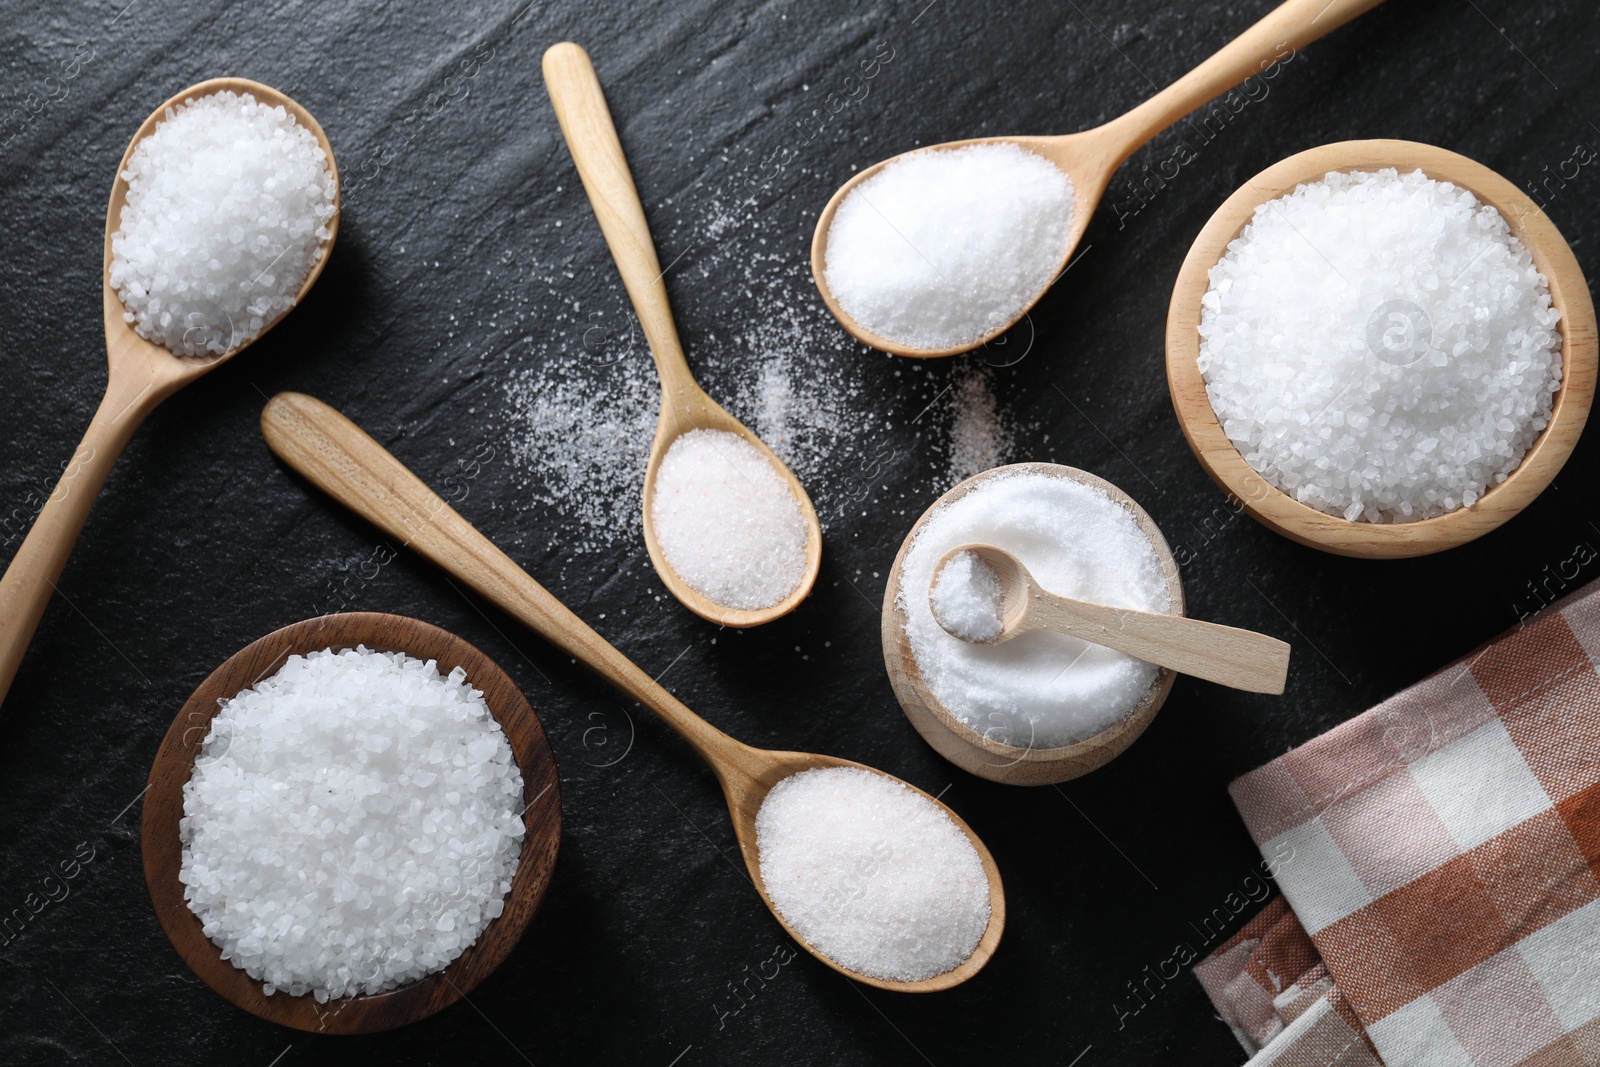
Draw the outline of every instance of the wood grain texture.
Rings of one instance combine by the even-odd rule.
[[[646,547],[654,568],[670,592],[689,609],[709,621],[732,627],[748,627],[767,623],[794,610],[812,591],[821,563],[821,530],[812,502],[789,468],[760,438],[709,397],[696,382],[684,356],[646,217],[597,75],[587,53],[575,43],[563,42],[548,48],[542,61],[546,87],[579,175],[645,334],[662,383],[662,401],[643,486],[643,528]],[[661,463],[676,438],[696,428],[732,433],[750,443],[766,458],[794,496],[806,528],[805,567],[794,591],[767,608],[743,609],[720,604],[697,591],[678,575],[663,554],[655,529],[651,504]]]
[[[1176,673],[1163,667],[1140,701],[1122,719],[1096,735],[1068,746],[1036,747],[1030,740],[1021,746],[973,729],[950,712],[930,690],[918,667],[906,635],[906,614],[899,604],[905,559],[914,541],[936,511],[981,487],[988,480],[1012,472],[1027,472],[1071,480],[1103,491],[1132,515],[1153,546],[1165,577],[1173,614],[1182,615],[1186,606],[1178,565],[1163,535],[1148,514],[1129,496],[1113,484],[1076,468],[1050,463],[1020,463],[995,468],[961,482],[938,499],[918,519],[904,539],[890,572],[881,609],[880,632],[884,659],[892,687],[906,715],[921,736],[947,760],[977,776],[1005,784],[1048,785],[1079,777],[1109,762],[1127,748],[1147,728],[1170,692]],[[906,595],[927,595],[906,589]]]
[[[1291,156],[1253,177],[1223,203],[1198,234],[1180,270],[1170,302],[1166,340],[1167,377],[1173,405],[1189,445],[1215,483],[1238,499],[1253,518],[1296,542],[1343,556],[1386,559],[1420,556],[1456,547],[1490,532],[1515,516],[1547,487],[1569,457],[1585,425],[1594,396],[1597,361],[1596,319],[1586,280],[1570,248],[1547,215],[1521,190],[1487,167],[1461,155],[1430,145],[1398,140],[1362,140],[1328,144]],[[1259,206],[1333,170],[1375,170],[1387,167],[1422,171],[1433,179],[1459,184],[1496,209],[1529,250],[1539,271],[1548,279],[1552,302],[1561,314],[1563,377],[1549,424],[1514,471],[1472,505],[1417,523],[1377,523],[1349,520],[1305,506],[1266,481],[1246,461],[1223,430],[1210,403],[1198,365],[1201,301],[1209,285],[1208,274]]]
[[[240,1008],[280,1025],[311,1032],[357,1034],[394,1028],[431,1015],[467,995],[491,973],[514,948],[543,899],[553,873],[560,840],[560,789],[554,757],[540,721],[520,691],[502,670],[473,646],[441,629],[414,619],[378,613],[345,613],[298,622],[259,639],[226,660],[194,691],[167,732],[151,768],[142,814],[141,842],[146,880],[158,918],[180,957],[209,987]],[[435,660],[442,674],[461,666],[505,732],[522,773],[526,834],[504,912],[489,923],[475,943],[442,971],[383,994],[351,996],[319,1005],[311,995],[263,994],[261,984],[224,959],[186,903],[179,875],[182,849],[178,829],[183,810],[183,790],[220,703],[275,673],[290,655],[358,646]]]
[[[999,620],[1002,628],[994,639],[976,643],[999,644],[1028,631],[1050,630],[1107,647],[1172,670],[1240,690],[1281,695],[1285,686],[1290,650],[1288,643],[1252,631],[1176,616],[1097,604],[1060,595],[1043,588],[1017,556],[993,545],[974,543],[951,548],[934,567],[935,579],[954,557],[968,552],[977,556],[993,571],[1000,584]],[[935,620],[944,626],[936,605],[932,608]],[[970,640],[961,634],[950,631],[956,638]]]
[[[226,90],[253,93],[259,101],[286,109],[313,134],[325,152],[334,183],[336,211],[328,225],[330,233],[322,256],[313,266],[295,301],[301,300],[322,271],[338,231],[339,180],[330,143],[317,121],[290,98],[262,84],[242,78],[219,78],[198,83],[169,98],[149,115],[133,136],[116,169],[107,210],[103,245],[102,304],[109,371],[106,392],[77,450],[0,581],[0,703],[4,698],[86,519],[115,462],[141,421],[166,397],[248,347],[249,341],[218,357],[179,357],[163,346],[144,340],[124,318],[125,310],[110,280],[113,241],[127,197],[127,184],[122,175],[137,144],[152,132],[167,110],[187,100]]]
[[[1051,275],[1052,282],[1065,271],[1113,174],[1137,149],[1185,115],[1270,66],[1292,50],[1301,48],[1380,4],[1384,0],[1287,0],[1184,76],[1117,119],[1080,133],[1054,136],[996,136],[954,141],[914,150],[919,152],[998,143],[1012,143],[1051,160],[1073,180],[1074,211],[1066,245]],[[840,203],[854,188],[896,160],[914,153],[904,153],[859,171],[834,193],[819,217],[812,237],[811,270],[824,303],[845,329],[862,342],[889,353],[916,358],[950,357],[980,347],[1004,333],[1030,312],[1048,287],[1033,296],[1016,316],[970,343],[939,349],[917,348],[877,335],[853,319],[837,302],[826,281],[827,236]]]
[[[270,400],[262,415],[262,431],[274,453],[324,491],[448,571],[656,714],[690,743],[714,771],[723,790],[741,852],[757,893],[789,934],[829,967],[865,984],[900,992],[933,992],[957,986],[981,970],[993,954],[1004,928],[1005,904],[999,870],[983,841],[949,808],[921,790],[915,790],[943,810],[974,845],[989,881],[991,913],[988,928],[970,958],[947,973],[917,982],[886,981],[856,972],[814,950],[778,913],[766,891],[760,868],[755,819],[763,798],[779,780],[801,771],[826,767],[851,767],[885,773],[852,761],[812,753],[758,749],[738,741],[703,720],[605,640],[526,573],[359,427],[329,406],[304,394],[282,393]]]

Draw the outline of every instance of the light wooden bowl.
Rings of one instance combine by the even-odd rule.
[[[537,716],[509,676],[473,646],[437,627],[410,618],[378,613],[345,613],[295,623],[259,639],[227,659],[195,691],[169,728],[152,766],[143,806],[141,839],[146,880],[158,918],[179,955],[201,980],[234,1005],[276,1024],[313,1032],[354,1034],[382,1031],[427,1017],[462,998],[486,978],[511,952],[540,904],[552,877],[560,836],[560,788],[553,754]],[[178,829],[183,807],[182,792],[220,702],[276,672],[291,654],[359,645],[378,651],[400,651],[421,659],[434,659],[444,674],[459,665],[484,698],[508,738],[524,780],[526,836],[503,914],[491,921],[474,944],[443,970],[382,994],[353,996],[318,1004],[311,995],[264,994],[261,983],[225,960],[188,906],[178,877],[182,850]]]
[[[1162,668],[1148,690],[1129,713],[1102,732],[1072,745],[1046,748],[1008,743],[987,732],[981,733],[955,717],[931,692],[917,665],[905,633],[907,618],[898,604],[904,562],[913,542],[935,512],[968,494],[988,480],[1009,472],[1026,471],[1075,481],[1099,489],[1127,510],[1149,539],[1160,560],[1174,614],[1184,614],[1184,597],[1178,565],[1162,533],[1147,513],[1118,487],[1082,470],[1052,463],[1021,463],[995,468],[963,481],[942,496],[920,516],[903,541],[887,580],[881,615],[881,642],[890,682],[906,716],[921,736],[941,755],[964,770],[991,781],[1020,785],[1048,785],[1076,778],[1102,766],[1126,749],[1149,725],[1169,694],[1176,674]]]
[[[1340,555],[1367,558],[1404,558],[1440,552],[1484,535],[1516,515],[1548,486],[1572,451],[1584,427],[1593,400],[1597,360],[1596,316],[1582,270],[1554,224],[1523,192],[1494,171],[1466,157],[1431,145],[1395,140],[1363,140],[1329,144],[1294,155],[1262,171],[1227,199],[1201,230],[1181,267],[1171,300],[1166,341],[1168,383],[1180,425],[1195,454],[1217,485],[1238,499],[1252,517],[1294,541]],[[1305,506],[1266,481],[1246,461],[1223,430],[1210,403],[1198,365],[1200,302],[1209,285],[1208,273],[1260,206],[1332,171],[1375,170],[1387,167],[1422,171],[1433,179],[1456,183],[1499,211],[1515,236],[1527,246],[1539,271],[1547,277],[1553,304],[1561,313],[1563,378],[1550,421],[1515,471],[1471,506],[1410,524],[1352,521]]]

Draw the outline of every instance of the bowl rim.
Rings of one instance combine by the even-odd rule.
[[[207,986],[241,1009],[273,1023],[311,1032],[355,1034],[382,1031],[424,1018],[464,998],[504,961],[519,941],[549,887],[560,839],[560,786],[554,755],[540,720],[510,676],[473,645],[443,629],[410,617],[374,612],[328,614],[281,627],[228,656],[189,697],[167,730],[152,764],[141,817],[141,849],[146,882],[157,917],[178,955]],[[276,672],[291,654],[359,645],[378,651],[401,651],[421,659],[435,659],[442,674],[462,666],[472,687],[480,690],[511,745],[523,778],[525,836],[505,908],[466,950],[442,970],[381,994],[360,994],[318,1004],[312,995],[264,994],[261,983],[221,957],[221,950],[204,933],[198,918],[188,907],[178,875],[182,851],[178,828],[184,787],[221,701]]]
[[[1164,703],[1176,678],[1175,672],[1162,667],[1138,703],[1112,725],[1088,738],[1063,746],[1042,747],[1009,745],[973,728],[951,713],[930,689],[917,664],[905,632],[907,617],[898,603],[905,561],[917,536],[936,512],[993,480],[1024,472],[1066,479],[1098,489],[1131,514],[1150,541],[1161,564],[1174,615],[1187,611],[1180,570],[1175,556],[1156,523],[1132,497],[1116,485],[1089,472],[1063,464],[1033,461],[1002,465],[967,478],[944,493],[919,516],[905,536],[893,562],[883,596],[880,624],[882,649],[891,684],[903,712],[921,735],[947,758],[953,758],[941,741],[952,740],[982,759],[957,764],[972,773],[995,781],[1010,782],[1017,776],[1004,773],[1021,765],[1030,784],[1048,784],[1079,776],[1112,760],[1143,733]],[[1080,768],[1059,778],[1047,778],[1049,768],[1066,765]],[[941,728],[944,736],[930,735],[928,727]]]
[[[1597,357],[1595,312],[1583,273],[1572,251],[1548,216],[1522,191],[1498,173],[1466,156],[1432,145],[1402,140],[1375,139],[1334,142],[1300,152],[1268,167],[1244,183],[1220,205],[1199,232],[1184,259],[1173,288],[1166,331],[1166,367],[1170,395],[1185,439],[1209,476],[1257,521],[1301,544],[1342,555],[1366,558],[1405,558],[1447,550],[1487,534],[1520,512],[1551,483],[1577,444],[1594,399]],[[1548,281],[1553,304],[1561,313],[1563,375],[1549,423],[1505,481],[1493,486],[1473,505],[1415,523],[1354,522],[1307,506],[1272,485],[1250,466],[1223,430],[1210,403],[1198,365],[1200,302],[1209,285],[1209,272],[1261,205],[1331,171],[1374,171],[1391,167],[1407,172],[1420,168],[1428,177],[1458,185],[1498,210]]]

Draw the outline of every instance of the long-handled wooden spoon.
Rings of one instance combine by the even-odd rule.
[[[1074,192],[1074,209],[1069,234],[1051,279],[1058,277],[1081,239],[1114,171],[1135,151],[1180,118],[1277,61],[1378,5],[1383,0],[1287,0],[1188,74],[1122,116],[1090,130],[1063,136],[1018,136],[988,137],[946,143],[915,151],[935,151],[977,144],[1012,143],[1049,159],[1070,177]],[[819,218],[812,243],[811,268],[824,302],[848,332],[870,346],[901,356],[937,357],[954,355],[985,344],[1021,320],[1048,288],[1048,282],[1010,317],[973,342],[940,349],[919,348],[876,333],[861,324],[842,308],[826,280],[828,234],[839,205],[856,187],[908,152],[857,172],[831,198]]]
[[[648,553],[665,586],[681,602],[701,617],[726,626],[747,627],[768,622],[793,610],[810,593],[821,564],[821,531],[812,503],[794,475],[760,438],[717,404],[697,384],[687,364],[676,330],[648,224],[599,81],[587,53],[577,44],[566,42],[553,45],[543,56],[543,71],[548,91],[567,144],[650,347],[662,384],[662,404],[646,471],[643,495],[643,530]],[[718,603],[689,585],[664,556],[651,513],[657,475],[667,451],[680,436],[694,429],[725,431],[743,438],[765,456],[792,491],[807,528],[805,566],[797,586],[779,602],[760,609],[741,609]]]
[[[103,312],[109,371],[105,395],[78,448],[0,582],[0,702],[4,699],[87,516],[115,462],[139,424],[164,398],[248,348],[249,341],[213,358],[182,357],[140,336],[124,316],[125,308],[110,282],[112,236],[119,228],[128,185],[122,176],[135,146],[152,131],[168,110],[187,100],[227,90],[251,94],[262,103],[285,108],[320,144],[334,181],[334,213],[327,224],[329,237],[296,296],[296,303],[303,299],[322,271],[337,233],[340,183],[332,149],[323,130],[309,112],[277,90],[244,78],[217,78],[198,83],[171,97],[154,110],[135,133],[118,167],[107,210],[102,267]]]
[[[263,433],[272,452],[319,488],[452,574],[668,722],[710,764],[722,786],[740,848],[756,890],[790,935],[830,967],[856,980],[884,989],[911,992],[937,991],[962,983],[983,967],[993,953],[1004,927],[1005,905],[999,873],[990,852],[960,818],[944,807],[952,822],[965,833],[980,856],[989,883],[990,921],[978,945],[965,961],[945,974],[912,982],[877,979],[849,969],[814,950],[780,915],[769,897],[760,870],[755,820],[763,799],[776,782],[806,769],[863,766],[850,761],[812,753],[762,750],[745,745],[705,722],[600,636],[517,565],[372,438],[330,406],[303,394],[281,392],[268,403],[262,414]]]
[[[930,600],[935,620],[955,638],[995,645],[1032,630],[1051,630],[1119,651],[1156,665],[1240,690],[1277,694],[1284,692],[1290,651],[1288,643],[1254,632],[1174,615],[1112,607],[1060,596],[1042,588],[1016,555],[988,544],[964,544],[949,551],[937,563]],[[970,552],[977,566],[985,566],[999,585],[993,605],[999,629],[992,637],[974,638],[966,627],[954,624],[941,614],[940,597],[933,592],[945,577],[945,570],[956,558]]]

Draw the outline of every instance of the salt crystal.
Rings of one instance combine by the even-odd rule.
[[[109,279],[137,333],[181,355],[222,354],[254,339],[293,305],[299,289],[324,252],[334,211],[334,180],[325,154],[314,136],[282,107],[269,107],[250,95],[222,91],[187,100],[167,112],[150,134],[138,141],[121,176],[128,182],[126,200],[114,232]]]
[[[846,968],[882,980],[917,981],[947,973],[970,957],[987,928],[990,914],[988,882],[977,850],[941,807],[892,777],[862,768],[836,767],[803,771],[780,780],[764,798],[756,819],[760,873],[774,908],[807,944]]]
[[[1405,522],[1430,518],[1474,502],[1516,468],[1549,421],[1562,376],[1561,339],[1547,281],[1497,210],[1457,185],[1390,170],[1331,173],[1261,207],[1210,273],[1210,289],[1202,300],[1198,364],[1219,423],[1247,462],[1270,483],[1307,506],[1354,521]]]
[[[860,325],[880,336],[915,348],[940,349],[973,344],[1015,319],[1049,285],[1066,250],[1075,208],[1072,180],[1050,160],[1014,144],[1001,142],[916,152],[896,160],[851,190],[839,205],[828,231],[825,270],[826,284],[843,310]]]
[[[327,999],[382,992],[442,969],[473,943],[502,908],[526,832],[521,817],[523,780],[504,733],[479,693],[456,671],[446,680],[431,661],[359,648],[291,656],[275,674],[223,703],[212,722],[184,791],[180,877],[189,907],[228,960],[273,992]],[[381,734],[389,743],[376,747],[362,742]]]
[[[738,435],[727,431],[696,429],[675,438],[658,467],[650,507],[657,543],[673,571],[700,594],[726,607],[754,610],[776,605],[796,589],[804,575],[807,561],[807,525],[792,489],[764,453]]]
[[[974,552],[969,550],[954,554],[936,574],[931,593],[932,610],[943,628],[964,640],[976,642],[993,642],[1002,631],[1003,586],[993,567]]]

